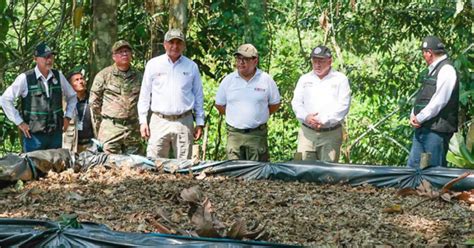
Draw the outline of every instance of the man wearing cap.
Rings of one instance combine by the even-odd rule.
[[[104,69],[97,74],[94,79],[89,98],[92,112],[92,118],[94,127],[97,131],[98,139],[102,144],[105,153],[125,154],[141,154],[142,152],[140,141],[137,107],[138,100],[142,78],[142,74],[131,66],[132,57],[132,47],[127,41],[119,40],[112,47],[112,57],[114,64]]]
[[[92,138],[95,138],[94,129],[92,125],[91,113],[89,105],[89,95],[83,74],[80,68],[75,68],[68,74],[67,78],[77,95],[77,103],[75,111],[75,115],[69,123],[69,127],[63,135],[63,148],[79,153],[86,150],[92,146]]]
[[[449,146],[449,141],[453,135],[457,131],[458,121],[459,84],[455,69],[446,54],[445,47],[441,40],[435,36],[427,36],[422,43],[422,54],[428,65],[428,70],[423,71],[421,79],[422,86],[417,95],[410,118],[410,125],[415,128],[412,146],[408,160],[408,166],[412,167],[419,168],[421,153],[431,153],[431,159],[428,166],[447,166],[446,156]]]
[[[267,122],[271,114],[277,111],[280,106],[280,95],[275,81],[266,73],[257,68],[259,58],[257,50],[252,44],[245,44],[240,46],[234,54],[236,66],[237,70],[227,75],[220,84],[215,99],[215,105],[221,115],[226,115],[227,131],[227,143],[226,152],[228,160],[237,159],[242,160],[269,161]]]
[[[351,92],[349,85],[348,78],[342,73],[332,69],[332,58],[331,51],[325,46],[320,45],[314,48],[311,53],[312,71],[300,77],[297,83],[292,101],[292,107],[298,120],[300,121],[301,125],[298,136],[298,142],[297,151],[301,153],[304,160],[308,159],[307,155],[311,152],[315,153],[317,160],[332,162],[337,162],[339,158],[343,134],[342,123],[350,108]]]
[[[150,60],[145,68],[138,106],[141,136],[148,140],[147,157],[154,158],[168,158],[172,149],[175,158],[191,159],[193,140],[198,140],[201,136],[204,123],[203,96],[202,82],[197,64],[182,54],[185,48],[185,38],[183,32],[178,29],[170,29],[164,36],[164,46],[166,53]],[[150,109],[152,113],[149,125],[147,119]],[[196,122],[196,127],[194,129],[193,114]]]
[[[22,133],[22,143],[24,152],[39,150],[61,148],[62,142],[62,132],[66,130],[73,115],[74,109],[77,101],[76,94],[62,73],[52,68],[55,54],[46,43],[40,43],[36,48],[34,54],[35,68],[19,75],[15,80],[11,86],[6,89],[1,99],[1,104],[7,117],[18,126]],[[21,97],[21,109],[18,111],[14,106],[14,102],[17,97]],[[62,99],[63,95],[66,100],[66,110],[64,113]]]

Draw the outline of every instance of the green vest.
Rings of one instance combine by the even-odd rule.
[[[22,117],[29,126],[31,133],[49,133],[57,130],[61,130],[63,125],[62,93],[59,72],[56,70],[52,70],[53,76],[48,81],[49,95],[49,99],[46,94],[46,90],[42,81],[37,79],[34,69],[29,71],[25,72],[27,81],[28,93],[26,97],[22,99]]]
[[[434,131],[446,133],[453,133],[457,131],[458,121],[459,88],[459,81],[457,76],[455,86],[448,102],[440,111],[436,116],[422,123],[422,126],[429,128]],[[422,83],[422,87],[418,93],[415,101],[414,114],[417,115],[429,102],[436,91],[437,86],[436,84],[439,71],[445,65],[451,65],[451,63],[447,58],[438,63],[431,73],[429,73],[421,78]]]

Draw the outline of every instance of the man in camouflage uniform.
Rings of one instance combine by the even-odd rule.
[[[142,154],[140,139],[137,105],[142,78],[142,74],[131,67],[132,55],[132,48],[130,44],[124,40],[120,40],[115,43],[112,48],[112,57],[115,63],[99,72],[95,77],[91,90],[89,101],[91,106],[93,119],[93,124],[98,132],[98,139],[103,145],[103,149],[105,153],[113,153]]]

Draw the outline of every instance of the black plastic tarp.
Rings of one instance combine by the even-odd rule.
[[[426,180],[432,184],[435,188],[440,188],[451,180],[456,178],[466,172],[471,172],[471,175],[455,184],[452,189],[459,191],[474,189],[474,170],[458,169],[454,168],[432,167],[424,169],[418,169],[406,167],[382,166],[360,165],[353,165],[319,162],[321,161],[298,161],[282,163],[262,163],[250,161],[236,161],[208,162],[189,167],[189,162],[185,161],[173,160],[164,161],[165,165],[165,171],[175,171],[179,173],[188,173],[191,169],[195,174],[203,172],[210,175],[221,175],[245,178],[246,179],[275,179],[289,181],[296,181],[313,182],[323,184],[338,184],[345,183],[354,186],[369,184],[378,187],[395,187],[400,188],[415,187],[419,185],[422,180]],[[173,165],[178,165],[179,169],[172,169]]]
[[[227,239],[201,238],[197,238],[174,235],[169,235],[154,233],[129,233],[112,231],[107,226],[90,222],[81,222],[81,228],[73,228],[69,226],[64,227],[59,222],[22,219],[14,219],[0,218],[0,247],[107,247],[189,247],[193,248],[204,247],[214,247],[218,248],[225,247],[231,248],[252,247],[296,247],[266,242],[252,241],[243,241]]]

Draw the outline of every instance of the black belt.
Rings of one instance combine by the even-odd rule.
[[[303,122],[303,126],[304,126],[312,130],[319,132],[323,132],[332,131],[337,129],[341,127],[342,125],[340,123],[334,126],[326,128],[314,128],[304,123]]]
[[[115,126],[115,124],[124,125],[128,125],[137,123],[139,122],[135,119],[130,119],[114,118],[106,116],[103,116],[103,119],[111,120]]]
[[[193,111],[189,110],[181,114],[175,115],[165,115],[158,112],[152,112],[155,114],[159,117],[165,119],[174,121],[178,119],[182,118],[193,113],[191,112]]]
[[[227,128],[229,131],[233,131],[237,132],[246,133],[253,132],[251,131],[263,130],[267,128],[267,124],[265,123],[255,128],[241,129],[236,128],[228,124],[227,123]]]

